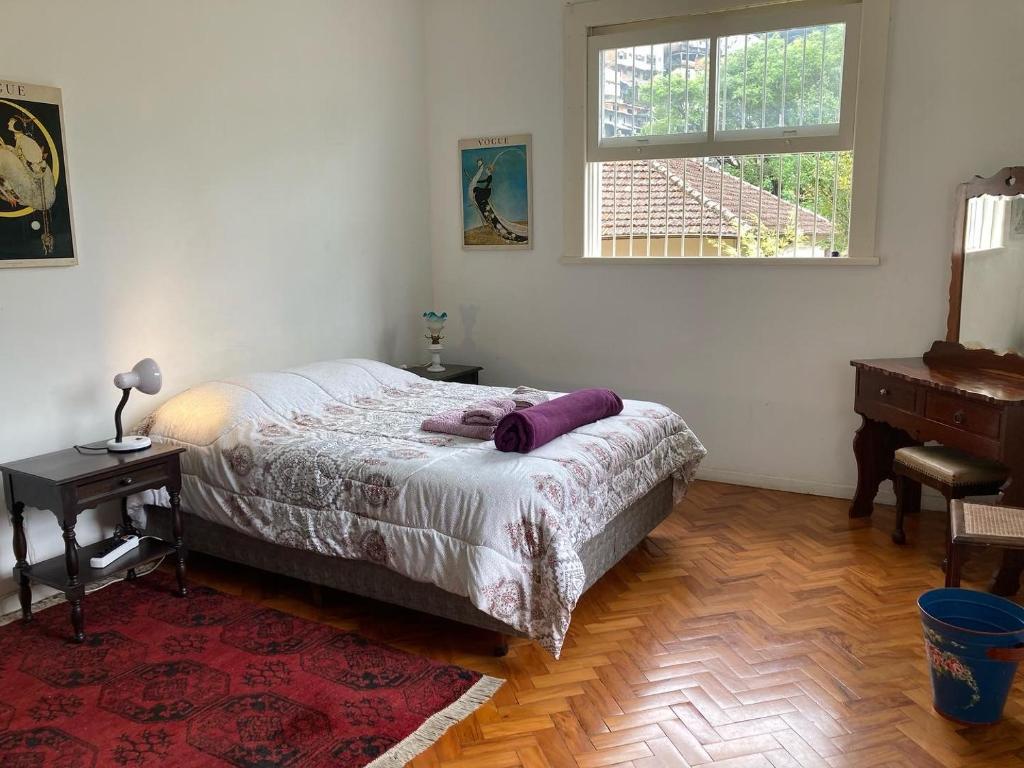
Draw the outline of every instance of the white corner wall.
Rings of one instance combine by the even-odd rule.
[[[431,302],[422,114],[423,6],[419,0],[305,0],[300,4],[232,0],[50,1],[4,5],[0,78],[62,87],[79,265],[71,268],[0,270],[0,462],[108,437],[117,396],[110,377],[148,354],[163,365],[166,390],[156,399],[133,395],[129,422],[172,394],[208,378],[338,357],[364,356],[405,363],[419,348],[419,315]],[[54,515],[36,511],[28,516],[31,560],[63,552]],[[7,514],[0,512],[0,611],[13,609],[11,533]],[[99,538],[97,517],[87,513],[78,528],[80,542]]]
[[[1024,36],[1024,5],[1018,0],[894,0],[881,169],[877,267],[840,268],[727,265],[562,265],[562,2],[558,0],[430,0],[426,17],[434,305],[450,313],[448,359],[484,365],[484,383],[529,384],[561,389],[592,385],[611,386],[625,396],[665,402],[685,417],[710,450],[702,475],[730,481],[850,497],[856,475],[850,444],[854,428],[852,358],[918,355],[944,334],[955,187],[961,180],[1024,161],[1024,103],[1013,95],[1024,74],[1018,43]],[[533,132],[536,249],[503,253],[461,251],[456,147],[459,137],[515,132]]]

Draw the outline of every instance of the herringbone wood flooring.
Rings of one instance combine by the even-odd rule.
[[[1024,713],[1017,684],[1001,725],[969,729],[946,722],[933,712],[915,602],[922,590],[942,584],[942,521],[940,513],[926,512],[908,525],[911,544],[901,549],[889,541],[893,510],[878,506],[873,521],[847,521],[845,501],[698,481],[667,521],[586,595],[578,606],[563,656],[557,662],[529,641],[516,640],[503,660],[486,655],[491,642],[477,630],[334,592],[317,608],[302,585],[196,556],[191,578],[291,612],[380,638],[412,651],[457,663],[509,680],[494,699],[412,763],[415,768],[529,767],[690,766],[785,768],[792,766],[1024,766]],[[994,553],[981,553],[965,564],[965,586],[982,587],[995,564]]]

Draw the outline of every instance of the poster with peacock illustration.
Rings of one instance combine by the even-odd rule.
[[[0,80],[0,267],[65,266],[77,264],[77,254],[75,249],[64,138],[61,91],[57,88]]]
[[[463,249],[528,249],[533,247],[532,224],[531,136],[527,134],[464,139],[458,142],[461,168]]]

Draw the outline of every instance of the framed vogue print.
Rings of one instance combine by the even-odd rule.
[[[463,139],[459,143],[462,214],[462,243],[464,249],[496,250],[513,249],[529,249],[533,247],[531,143],[530,134],[520,134]]]
[[[57,88],[0,80],[0,267],[67,266],[77,264],[67,167],[61,91]]]

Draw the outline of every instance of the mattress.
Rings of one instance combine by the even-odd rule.
[[[155,440],[184,446],[182,504],[187,511],[252,537],[321,554],[375,563],[407,577],[465,597],[482,612],[524,633],[557,656],[586,578],[579,554],[586,543],[633,503],[665,479],[672,478],[677,496],[684,492],[706,450],[678,414],[656,403],[625,400],[622,414],[579,428],[526,455],[497,452],[493,442],[425,432],[419,426],[428,415],[490,397],[508,394],[510,389],[427,381],[405,371],[371,360],[347,359],[205,383],[172,398],[151,415],[138,430]],[[131,500],[136,517],[144,504],[167,505],[166,491],[147,491]]]

